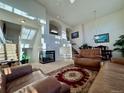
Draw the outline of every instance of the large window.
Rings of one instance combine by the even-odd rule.
[[[0,3],[0,8],[1,8],[8,11],[12,12],[13,8],[10,6],[1,2]]]
[[[0,29],[0,43],[5,43],[5,39],[3,34],[2,31],[1,26]]]
[[[22,30],[21,39],[33,40],[32,39],[34,38],[36,31],[37,30],[27,28],[23,28]]]
[[[23,27],[21,34],[21,40],[23,40],[22,44],[21,42],[21,47],[24,48],[30,48],[30,41],[33,40],[34,36],[35,38],[36,30],[34,29]]]
[[[29,15],[28,13],[23,11],[11,6],[4,3],[0,2],[0,8],[7,11],[12,12],[19,15],[27,18],[32,20],[36,20],[40,22],[41,23],[46,24],[46,21],[40,18]]]
[[[18,9],[14,8],[14,13],[19,15],[23,16],[32,20],[37,19],[35,17],[27,15],[29,14],[25,12]]]

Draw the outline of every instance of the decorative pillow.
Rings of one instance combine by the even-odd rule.
[[[60,83],[56,78],[49,76],[48,77],[42,78],[36,81],[35,81],[32,83],[14,92],[15,93],[60,93],[61,84]]]
[[[28,74],[32,73],[32,66],[30,65],[23,65],[21,66],[9,68],[4,69],[4,73],[6,77],[6,82],[9,82],[19,78]]]

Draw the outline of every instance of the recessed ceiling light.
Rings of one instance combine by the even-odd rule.
[[[19,20],[22,22],[20,23],[25,23],[27,21],[23,19]]]
[[[72,5],[76,0],[69,0]]]

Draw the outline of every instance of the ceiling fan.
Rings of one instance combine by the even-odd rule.
[[[76,0],[69,0],[72,5]]]

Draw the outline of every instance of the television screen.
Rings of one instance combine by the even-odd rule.
[[[94,37],[95,43],[102,43],[109,42],[109,33],[105,33],[107,34],[103,34],[95,35]]]
[[[72,39],[80,37],[79,36],[79,32],[73,32],[72,34],[71,32],[71,37]]]

